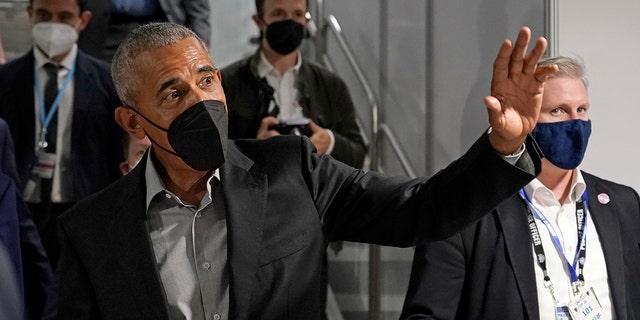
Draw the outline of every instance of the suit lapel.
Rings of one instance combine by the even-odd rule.
[[[266,208],[267,190],[267,175],[248,171],[253,162],[240,153],[230,141],[229,148],[229,161],[221,168],[223,189],[227,214],[228,249],[228,259],[230,274],[230,319],[246,319],[248,308],[258,266],[258,260],[263,234],[263,222]]]
[[[111,241],[114,245],[115,254],[118,258],[121,270],[125,271],[123,275],[129,284],[141,312],[146,312],[141,318],[148,319],[169,319],[168,307],[159,275],[156,268],[156,264],[146,222],[146,210],[145,206],[146,200],[146,186],[144,182],[145,165],[140,165],[124,178],[133,180],[122,184],[124,197],[116,200],[114,218],[107,227],[108,233],[112,236]]]
[[[502,226],[507,250],[507,254],[511,262],[516,281],[528,319],[539,319],[535,274],[534,271],[534,262],[532,256],[530,235],[527,223],[527,210],[517,194],[507,199],[496,209],[498,218]]]
[[[624,278],[624,265],[622,248],[623,248],[619,230],[620,230],[618,216],[612,212],[617,205],[615,195],[610,192],[586,174],[582,173],[587,183],[588,197],[588,211],[596,226],[605,259],[608,272],[607,273],[612,302],[615,313],[623,320],[626,314],[626,290]],[[597,196],[602,193],[606,193],[611,197],[611,201],[606,204],[599,203]]]

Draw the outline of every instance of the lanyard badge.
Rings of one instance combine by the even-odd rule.
[[[587,199],[586,189],[580,198],[576,203],[576,217],[578,236],[578,244],[573,263],[570,263],[565,257],[564,251],[557,234],[556,230],[546,218],[533,204],[527,197],[526,194],[522,188],[519,193],[527,209],[528,217],[528,222],[537,262],[543,272],[544,278],[544,285],[549,291],[556,306],[555,315],[557,320],[564,319],[600,319],[603,315],[603,310],[592,288],[583,291],[584,279],[584,267],[586,256]],[[568,305],[561,305],[555,295],[555,290],[547,271],[546,264],[546,258],[537,226],[535,222],[535,216],[545,225],[554,244],[560,253],[560,255],[565,262],[570,273],[571,284],[574,297]]]
[[[45,106],[44,95],[40,81],[36,70],[34,67],[34,84],[37,96],[39,107],[41,129],[37,145],[40,151],[44,151],[47,147],[48,143],[46,139],[48,131],[46,131],[58,109],[60,103],[76,69],[76,64],[75,61],[64,80],[63,84],[49,109],[49,113],[45,111]]]

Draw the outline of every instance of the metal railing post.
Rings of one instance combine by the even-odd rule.
[[[548,44],[547,51],[550,56],[557,56],[559,53],[559,41],[558,37],[559,31],[559,23],[558,19],[559,9],[559,4],[557,0],[545,0],[544,5],[544,17],[545,21],[544,30],[544,37],[548,40]]]

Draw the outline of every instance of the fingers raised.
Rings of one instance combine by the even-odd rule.
[[[525,62],[523,68],[523,72],[526,74],[533,74],[537,68],[537,64],[542,56],[546,50],[547,46],[547,42],[545,38],[540,37],[536,42],[533,48],[526,57]]]
[[[512,77],[522,73],[524,71],[523,68],[524,61],[531,35],[531,30],[527,27],[522,27],[519,33],[515,44],[511,53],[509,64],[509,73]]]
[[[511,41],[507,39],[507,40],[503,41],[493,66],[493,81],[499,81],[508,78],[509,70],[509,59],[511,55],[512,45]]]

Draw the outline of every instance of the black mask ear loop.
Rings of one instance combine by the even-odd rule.
[[[163,128],[158,125],[149,119],[141,113],[132,107],[128,105],[126,105],[126,106],[137,114],[139,115],[148,122],[157,128],[165,132],[168,132],[168,129]],[[164,147],[159,144],[147,134],[147,136],[151,142],[159,147],[168,153],[181,158],[178,154]]]

